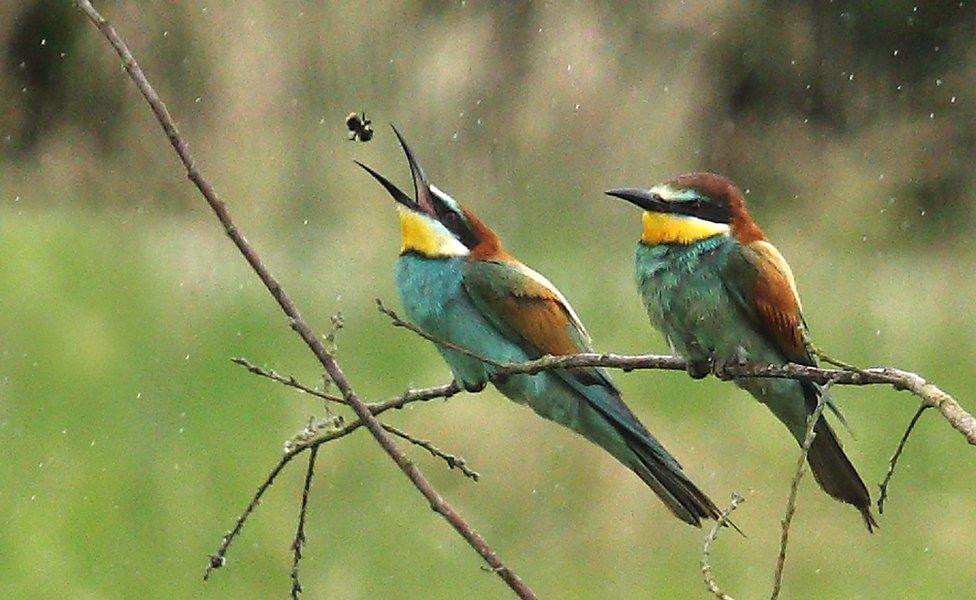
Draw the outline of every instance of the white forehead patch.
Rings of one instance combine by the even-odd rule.
[[[455,212],[460,212],[459,206],[455,200],[446,193],[441,190],[433,185],[429,185],[431,192],[436,196]]]
[[[676,201],[693,200],[701,197],[701,194],[692,189],[678,189],[666,184],[661,184],[653,187],[649,190],[653,193],[668,201]]]

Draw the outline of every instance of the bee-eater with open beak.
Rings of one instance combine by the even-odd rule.
[[[808,349],[806,328],[793,275],[787,262],[748,215],[742,194],[730,180],[711,173],[690,173],[648,189],[617,189],[606,192],[643,208],[642,235],[636,251],[636,273],[639,290],[651,321],[666,337],[673,351],[689,360],[697,374],[703,376],[705,365],[741,362],[818,364]],[[869,531],[877,525],[871,513],[869,492],[822,415],[814,430],[816,434],[807,458],[816,481],[830,496],[858,508]],[[824,390],[812,382],[769,378],[736,378],[736,383],[769,408],[801,444],[805,437],[807,418],[815,409]]]
[[[410,198],[387,179],[360,163],[396,200],[403,244],[395,269],[395,281],[400,302],[409,320],[434,338],[469,350],[474,356],[441,346],[437,348],[458,382],[470,391],[480,390],[489,382],[514,402],[529,405],[538,415],[571,429],[605,450],[636,473],[680,520],[699,527],[703,519],[717,519],[719,512],[711,500],[691,482],[677,462],[627,407],[605,371],[595,368],[562,369],[531,375],[495,376],[496,368],[475,356],[497,363],[519,363],[549,355],[564,355],[590,351],[590,340],[579,318],[563,296],[547,279],[502,250],[498,237],[472,213],[428,181],[408,146],[397,131],[413,177],[415,199]]]

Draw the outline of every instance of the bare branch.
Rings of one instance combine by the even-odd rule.
[[[712,374],[722,380],[746,377],[755,377],[806,380],[823,385],[890,385],[900,391],[907,391],[922,399],[925,405],[937,408],[950,425],[963,434],[969,444],[976,445],[976,418],[961,407],[954,398],[915,373],[888,367],[862,369],[830,358],[810,344],[810,350],[826,361],[842,367],[838,370],[815,367],[793,363],[779,364],[755,363],[725,363],[713,365]],[[376,299],[378,310],[389,317],[395,326],[405,328],[436,344],[477,358],[495,367],[495,375],[534,374],[553,369],[585,367],[617,368],[627,372],[646,369],[688,371],[689,363],[685,358],[666,355],[623,355],[608,353],[584,353],[557,356],[547,355],[522,363],[509,363],[494,361],[465,348],[430,335],[411,323],[406,322]]]
[[[774,571],[774,581],[770,600],[776,600],[780,594],[783,573],[784,569],[790,528],[796,508],[796,502],[800,481],[805,470],[807,456],[816,434],[815,427],[822,414],[826,404],[824,396],[820,394],[817,406],[807,419],[805,438],[801,446],[801,451],[798,459],[787,502],[785,515],[781,523],[782,527],[780,550]]]
[[[917,410],[907,427],[894,453],[890,459],[887,471],[883,480],[879,487],[879,495],[877,503],[879,514],[884,514],[884,507],[888,494],[888,488],[896,467],[897,463],[910,435],[918,422],[924,411],[931,407],[923,403]]]
[[[871,368],[854,371],[818,368],[794,363],[778,364],[754,363],[727,363],[716,366],[713,374],[722,380],[750,377],[805,380],[824,385],[890,385],[900,391],[907,391],[921,399],[926,406],[937,408],[947,422],[964,436],[969,444],[976,445],[976,417],[962,408],[954,398],[916,373],[888,367]],[[523,363],[501,363],[486,361],[499,367],[494,371],[498,375],[533,374],[555,369],[586,367],[616,368],[625,371],[657,369],[662,370],[687,371],[688,361],[681,357],[666,355],[624,355],[609,353],[582,353],[578,354],[554,356],[548,355]],[[446,344],[424,334],[424,337],[442,345]]]
[[[719,518],[713,526],[706,537],[703,548],[701,560],[701,571],[706,584],[710,592],[721,600],[733,600],[733,598],[722,590],[718,585],[714,577],[709,560],[712,543],[717,539],[718,533],[724,525],[730,524],[729,519],[732,513],[745,499],[737,494],[733,493],[731,497],[730,504],[728,508],[720,514]]]
[[[314,475],[315,463],[318,451],[318,447],[311,448],[302,494],[298,523],[295,537],[292,544],[293,556],[291,575],[292,583],[291,594],[292,600],[298,600],[302,591],[299,575],[299,563],[303,555],[304,544],[306,540],[305,531],[305,526],[309,495],[312,480]]]
[[[464,458],[446,452],[435,446],[431,441],[418,438],[398,428],[386,423],[381,423],[384,430],[426,450],[432,455],[445,461],[448,466],[452,470],[456,468],[469,478],[475,481],[480,480],[480,474],[467,466]],[[255,366],[246,359],[238,357],[231,360],[235,363],[242,366],[251,373],[263,377],[308,394],[316,396],[332,402],[345,404],[344,400],[309,387],[301,383],[294,376],[283,376],[272,370],[268,370]],[[367,408],[374,412],[381,405],[367,403]],[[305,436],[300,441],[307,441],[312,438]]]
[[[391,425],[384,423],[383,425],[385,430],[405,440],[426,450],[435,457],[443,459],[447,464],[450,469],[458,469],[467,477],[476,482],[480,479],[481,475],[467,466],[464,458],[447,453],[435,446],[431,441],[417,438],[406,432]]]
[[[353,390],[337,362],[324,346],[232,220],[226,206],[218,197],[213,187],[199,172],[186,141],[179,132],[165,105],[149,82],[127,46],[114,29],[98,12],[88,0],[75,0],[76,4],[102,33],[121,58],[125,69],[149,105],[185,168],[188,177],[202,194],[228,236],[265,286],[289,320],[291,328],[301,337],[335,384],[348,404],[384,450],[430,504],[431,508],[449,523],[520,598],[536,598],[535,594],[514,572],[509,570],[487,543],[431,485],[421,472],[404,454]]]

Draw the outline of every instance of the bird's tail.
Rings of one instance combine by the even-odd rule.
[[[628,445],[638,460],[629,466],[659,497],[675,516],[689,524],[700,527],[703,519],[718,519],[720,515],[719,510],[707,495],[703,492],[686,476],[678,463],[652,438],[639,439],[635,436],[628,439]],[[663,451],[667,458],[661,457]]]
[[[816,434],[807,457],[813,476],[822,489],[835,499],[852,505],[860,511],[868,531],[872,532],[878,525],[871,512],[871,499],[865,484],[844,452],[834,432],[822,416],[814,428]]]
[[[685,474],[680,464],[644,426],[623,402],[618,391],[603,372],[594,369],[587,371],[556,371],[551,376],[560,380],[559,385],[548,387],[544,393],[523,394],[530,406],[543,417],[562,424],[600,446],[633,471],[649,486],[676,517],[689,524],[700,527],[703,519],[718,519],[721,513],[714,504]],[[513,388],[500,388],[504,393],[518,396]],[[568,391],[570,396],[562,395]],[[509,385],[518,381],[514,379]]]

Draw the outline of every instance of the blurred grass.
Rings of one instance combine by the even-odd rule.
[[[764,120],[732,110],[719,86],[737,73],[712,74],[721,45],[694,33],[706,22],[727,42],[762,15],[746,3],[660,3],[622,14],[591,5],[517,8],[296,4],[283,9],[253,0],[246,9],[126,3],[106,7],[174,111],[202,164],[246,232],[311,322],[324,333],[330,315],[342,310],[347,325],[338,338],[342,365],[363,397],[379,400],[410,386],[445,383],[449,373],[426,342],[391,327],[371,306],[376,295],[395,305],[391,274],[399,234],[383,193],[351,165],[357,157],[406,185],[406,168],[384,122],[400,124],[434,182],[472,208],[499,232],[510,251],[557,283],[587,324],[599,349],[637,353],[665,349],[642,315],[630,275],[637,212],[601,196],[608,186],[648,184],[690,168],[719,168],[740,178],[755,216],[793,265],[812,330],[824,349],[860,365],[888,364],[919,371],[972,407],[964,391],[974,387],[974,205],[970,182],[949,196],[919,201],[911,186],[950,180],[937,142],[972,136],[973,61],[924,63],[921,75],[881,69],[838,81],[826,91],[871,104],[840,120],[861,125],[839,131],[785,111]],[[13,148],[23,106],[16,77],[3,79],[1,134],[9,151],[0,157],[0,475],[0,597],[280,597],[285,592],[303,469],[296,465],[276,484],[211,582],[199,581],[206,560],[292,434],[321,409],[315,402],[249,376],[228,359],[240,355],[316,383],[316,366],[181,175],[155,124],[94,30],[81,29],[65,55],[73,100],[27,153]],[[411,448],[421,467],[521,575],[546,597],[703,597],[698,564],[703,534],[673,520],[638,480],[599,451],[491,392],[407,409],[390,420],[466,458],[485,478],[475,485]],[[976,522],[971,449],[935,415],[927,415],[908,446],[879,535],[864,535],[856,513],[831,501],[804,479],[784,589],[792,598],[961,597],[976,595],[971,551]],[[427,507],[367,435],[360,433],[323,451],[310,509],[304,581],[309,597],[506,597],[501,584]],[[763,408],[730,386],[666,372],[616,375],[629,403],[718,503],[735,490],[748,498],[735,519],[749,536],[722,535],[713,556],[719,581],[737,597],[760,597],[768,591],[795,446]],[[870,486],[882,478],[888,457],[915,407],[912,397],[879,387],[836,391],[857,436],[845,444]],[[367,145],[345,142],[344,114],[364,108],[376,120],[378,136]],[[912,85],[897,99],[874,93],[913,78],[945,82]],[[773,81],[803,89],[809,73],[787,71]],[[929,119],[933,93],[955,97]],[[117,108],[106,115],[80,99],[90,96]],[[940,150],[963,164],[965,143]],[[791,50],[807,65],[800,34]],[[0,7],[0,16],[16,15],[15,3]]]

